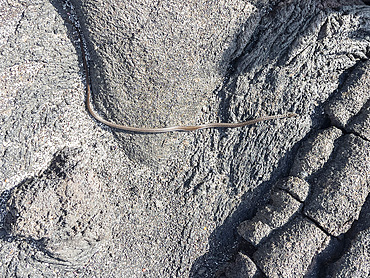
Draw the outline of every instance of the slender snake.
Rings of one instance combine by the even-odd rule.
[[[77,31],[79,39],[82,56],[83,65],[85,73],[86,85],[86,105],[89,112],[96,120],[108,126],[119,130],[126,131],[142,133],[162,133],[176,131],[193,131],[201,129],[212,128],[232,128],[248,126],[258,122],[275,119],[284,118],[288,118],[297,116],[296,113],[291,112],[281,115],[265,116],[257,118],[242,122],[234,123],[212,123],[190,126],[173,126],[161,128],[142,128],[122,125],[114,123],[104,119],[96,113],[93,109],[91,105],[91,91],[90,78],[85,49],[84,43],[80,28],[76,24],[76,22],[72,22],[72,20],[68,20],[74,27]]]

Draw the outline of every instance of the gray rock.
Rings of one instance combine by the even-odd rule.
[[[78,155],[82,151],[65,149],[56,155],[48,169],[39,177],[25,181],[12,191],[8,203],[5,229],[12,235],[19,238],[26,238],[41,246],[48,256],[43,260],[56,263],[60,260],[68,264],[76,264],[83,263],[96,252],[103,242],[109,239],[112,220],[107,204],[106,197],[101,190],[102,182],[94,172],[81,166],[82,158]],[[90,202],[99,198],[102,202]],[[59,260],[51,260],[50,256]]]
[[[359,63],[355,66],[348,79],[346,80],[344,85],[339,91],[333,100],[329,102],[326,108],[326,112],[329,116],[333,124],[341,128],[345,128],[354,116],[357,115],[365,104],[370,98],[370,61],[365,61]]]
[[[352,132],[361,136],[366,140],[370,140],[370,103],[368,103],[366,108],[365,108],[357,115],[352,118],[350,122],[347,126],[346,129],[348,132]]]
[[[228,278],[252,278],[259,277],[261,274],[257,267],[251,259],[246,255],[242,253],[238,253],[236,257],[234,262],[228,266],[225,272],[225,276]]]
[[[261,244],[253,256],[253,260],[268,278],[276,277],[303,277],[307,272],[311,263],[317,254],[323,250],[327,245],[330,237],[308,219],[298,216],[282,229],[273,235],[271,239],[268,242]]]
[[[239,225],[237,230],[240,236],[241,236],[246,240],[256,246],[265,240],[269,236],[272,231],[285,225],[302,207],[302,203],[293,198],[290,194],[282,190],[275,190],[271,195],[271,204],[270,204],[259,210],[257,212],[256,216],[251,220],[247,220],[243,222]]]
[[[126,134],[135,144],[117,139],[116,134],[93,121],[85,108],[82,68],[79,64],[79,49],[73,29],[69,23],[62,20],[66,15],[59,1],[52,1],[55,8],[47,1],[26,1],[24,13],[15,32],[1,50],[0,60],[1,76],[11,76],[11,80],[5,85],[16,84],[10,91],[14,95],[6,95],[2,101],[10,101],[11,113],[1,116],[1,168],[2,190],[18,187],[8,204],[8,208],[18,208],[23,218],[7,219],[7,233],[4,238],[20,242],[18,249],[14,249],[4,240],[3,250],[12,250],[14,266],[3,264],[5,273],[20,275],[16,269],[30,276],[57,274],[61,277],[73,277],[76,270],[88,276],[105,277],[109,272],[111,276],[138,277],[145,275],[154,277],[189,276],[190,270],[198,258],[209,252],[213,255],[206,259],[206,265],[216,262],[210,269],[201,265],[203,276],[212,276],[221,262],[229,260],[231,255],[228,248],[235,246],[236,236],[232,233],[239,216],[224,226],[228,234],[219,236],[220,240],[211,240],[211,235],[220,233],[218,229],[241,202],[243,197],[248,191],[246,199],[257,198],[259,192],[250,190],[269,180],[273,169],[280,173],[285,163],[277,169],[278,163],[299,139],[292,139],[296,134],[295,119],[276,121],[272,126],[266,122],[253,130],[257,137],[253,140],[242,129],[243,138],[239,140],[240,131],[235,130],[228,134],[220,130],[166,134],[160,144],[145,145],[139,143],[141,135]],[[81,173],[72,173],[69,180],[40,177],[49,167],[53,157],[65,148],[70,149],[78,148]],[[166,142],[177,149],[165,166],[144,166],[138,157],[142,155],[151,156],[144,152],[128,157],[127,151],[139,151],[134,147],[152,148],[165,157],[169,154]],[[71,219],[81,219],[81,225],[93,234],[101,229],[104,236],[108,230],[112,238],[97,242],[95,237],[87,235],[85,239],[73,231],[78,225]],[[280,134],[279,128],[287,124],[293,127],[287,129],[290,134],[280,135],[283,140],[268,139],[269,145],[280,152],[267,152],[263,147],[267,142],[257,139],[267,133]],[[89,195],[88,186],[89,172],[101,182],[102,196],[94,190]],[[102,208],[102,212],[90,221],[75,214],[86,214],[96,206]],[[70,200],[61,190],[74,181],[82,182],[70,188],[76,191]],[[33,189],[22,186],[24,179],[32,179]],[[32,72],[22,71],[22,65],[29,61]],[[49,214],[55,218],[49,224],[46,212],[50,207],[55,207]],[[239,159],[235,161],[233,149],[237,146],[245,150],[238,150]],[[253,32],[256,22],[252,22],[244,32]],[[64,226],[55,222],[60,215],[62,220],[69,219]],[[243,174],[241,178],[236,179],[230,176],[231,172]],[[216,103],[213,107],[212,118],[217,115],[218,107]],[[256,170],[261,179],[256,179],[251,172]],[[81,208],[76,203],[77,196],[81,196]],[[242,215],[250,209],[246,208],[237,214]],[[257,12],[263,14],[267,12],[260,7]],[[64,237],[66,233],[71,233],[71,237]],[[246,164],[242,169],[238,163]]]
[[[0,11],[8,11],[14,18],[8,18],[15,21],[2,26],[1,30],[8,34],[6,42],[0,48],[0,85],[1,89],[0,102],[1,109],[0,118],[0,170],[1,190],[9,189],[20,183],[25,178],[36,175],[45,170],[57,151],[68,145],[73,146],[79,145],[77,138],[82,142],[87,142],[91,136],[87,136],[93,125],[89,124],[90,118],[86,113],[83,103],[83,86],[80,82],[78,56],[61,18],[50,3],[43,1],[1,1],[0,6]]]
[[[164,2],[148,1],[144,4],[139,0],[134,0],[126,4],[121,1],[101,2],[85,0],[83,1],[72,1],[78,9],[85,31],[91,58],[91,72],[94,97],[97,109],[107,118],[118,123],[140,127],[161,127],[179,125],[192,125],[205,121],[214,121],[218,119],[211,109],[217,104],[214,91],[220,87],[227,72],[231,61],[240,54],[260,20],[261,12],[251,3],[239,0],[225,3],[203,1],[182,1]],[[116,133],[125,146],[129,146],[126,151],[131,158],[155,165],[161,162],[166,163],[173,155],[179,155],[178,136],[159,135],[135,135],[124,133]],[[181,152],[181,157],[188,154]]]
[[[312,186],[312,193],[305,203],[304,213],[313,219],[330,234],[337,236],[348,231],[352,224],[358,217],[362,206],[370,190],[369,184],[370,162],[370,143],[360,138],[353,135],[345,135],[338,140],[338,147],[331,159],[325,166],[323,173],[317,178]]]
[[[12,5],[3,1],[0,3],[1,13],[0,24],[1,28],[0,35],[0,47],[3,47],[7,43],[9,39],[17,30],[18,24],[21,18],[25,8],[26,1],[17,1]],[[2,113],[9,113],[5,107],[0,107]],[[0,82],[4,82],[8,81],[7,78],[2,78]],[[1,84],[2,88],[5,84]],[[5,103],[0,103],[3,105]]]
[[[266,240],[273,231],[283,226],[302,209],[302,203],[307,196],[309,191],[309,184],[303,180],[296,177],[288,177],[288,178],[280,180],[275,185],[276,190],[272,191],[270,204],[261,209],[259,209],[253,219],[244,221],[239,225],[237,230],[239,235],[255,246]]]
[[[259,244],[260,242],[264,240],[270,235],[273,230],[270,226],[260,220],[254,219],[250,220],[243,221],[238,227],[237,230],[238,234],[251,244],[255,246]]]
[[[74,1],[89,51],[95,108],[106,118],[133,125],[160,126],[174,123],[231,122],[291,111],[299,113],[300,117],[260,123],[246,128],[151,135],[120,133],[96,123],[87,112],[84,103],[84,77],[78,40],[71,25],[65,19],[70,11],[63,1],[30,0],[26,1],[1,1],[1,11],[10,22],[0,25],[0,92],[1,113],[0,118],[0,174],[2,191],[14,188],[9,201],[6,194],[1,194],[0,206],[9,210],[7,217],[0,211],[1,228],[0,275],[7,277],[74,277],[78,275],[89,277],[213,277],[222,264],[230,260],[237,244],[236,227],[242,220],[250,218],[277,179],[287,174],[300,140],[326,123],[323,106],[341,85],[342,77],[350,75],[352,67],[367,58],[369,43],[368,39],[369,7],[350,4],[340,7],[337,1],[230,1],[213,3],[194,1],[187,2],[129,1]],[[55,156],[63,150],[74,150],[66,161],[71,163],[65,178],[46,174]],[[308,231],[305,240],[314,240]],[[187,5],[193,10],[179,10]]]
[[[296,156],[292,167],[290,173],[290,175],[306,179],[314,173],[321,169],[328,160],[334,148],[334,144],[335,140],[339,138],[342,134],[341,130],[335,127],[331,127],[324,130],[319,131],[303,143]]]
[[[285,179],[280,179],[274,187],[282,189],[288,192],[296,199],[301,202],[305,202],[304,201],[308,195],[310,189],[310,185],[304,180],[297,177],[291,176],[290,176]],[[295,163],[292,168],[295,167],[295,166],[297,162],[295,160]],[[300,154],[302,148],[299,151]]]
[[[348,251],[342,256],[338,262],[336,262],[333,268],[334,272],[331,276],[336,278],[361,277],[369,277],[370,275],[370,228],[360,232],[352,243]]]
[[[333,257],[327,260],[329,263],[323,263],[321,266],[324,271],[321,273],[325,273],[327,277],[368,277],[370,272],[369,254],[370,250],[370,245],[369,247],[370,239],[369,235],[370,233],[370,198],[367,198],[361,210],[359,219],[355,222],[351,228],[342,238],[339,252],[335,252]]]

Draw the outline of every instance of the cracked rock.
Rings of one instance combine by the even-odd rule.
[[[305,202],[304,201],[308,195],[310,189],[310,185],[304,180],[297,177],[289,176],[288,178],[278,181],[275,187],[280,189],[285,190],[291,194],[294,198],[301,202]]]
[[[336,278],[361,277],[370,277],[370,227],[369,229],[360,232],[352,243],[350,249],[337,261],[333,267],[334,272],[331,277]]]
[[[350,132],[352,132],[361,136],[367,140],[370,141],[370,102],[369,100],[366,106],[363,110],[362,109],[358,115],[354,116],[350,123],[347,125],[346,129]]]
[[[253,256],[254,261],[267,277],[271,278],[278,277],[284,277],[288,278],[299,277],[303,277],[307,272],[311,263],[317,254],[323,250],[327,245],[330,237],[313,223],[313,222],[305,218],[298,216],[280,230],[273,234],[273,236],[265,243],[261,244]]]
[[[238,230],[239,235],[249,242],[256,246],[266,239],[272,231],[285,225],[302,207],[302,203],[293,198],[290,194],[282,190],[275,190],[271,195],[271,204],[266,206],[262,209],[257,211],[256,216],[251,220],[247,220],[243,222],[239,225]]]
[[[328,277],[342,278],[347,277],[369,277],[370,273],[370,221],[369,223],[370,215],[370,198],[368,197],[361,211],[360,217],[359,219],[345,236],[345,244],[344,249],[340,257],[336,256],[337,261],[328,268],[326,266]]]
[[[325,167],[321,175],[312,182],[312,194],[306,201],[306,205],[304,209],[304,213],[313,219],[329,233],[338,237],[341,233],[345,233],[351,226],[354,220],[358,219],[361,208],[369,192],[370,170],[370,143],[356,136],[349,134],[341,137],[337,142],[338,146],[330,160]]]

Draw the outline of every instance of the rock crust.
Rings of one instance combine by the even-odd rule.
[[[345,277],[369,274],[368,258],[369,166],[369,91],[370,7],[361,1],[298,0],[286,1],[163,1],[73,0],[74,6],[63,0],[0,1],[0,277],[73,277],[77,274],[86,277]],[[104,117],[117,122],[139,126],[159,126],[208,122],[237,122],[261,116],[295,112],[299,117],[269,121],[238,129],[218,129],[150,135],[118,132],[93,121],[85,106],[85,80],[78,37],[69,20],[70,15],[78,18],[88,54],[95,109]]]

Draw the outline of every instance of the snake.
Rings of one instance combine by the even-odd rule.
[[[86,106],[91,116],[101,123],[117,130],[124,131],[139,133],[162,133],[178,131],[192,131],[204,129],[217,128],[234,128],[243,127],[264,121],[276,119],[289,118],[298,116],[299,115],[293,112],[289,112],[285,114],[274,115],[268,116],[264,116],[249,120],[241,122],[233,123],[227,123],[223,122],[219,123],[209,123],[197,125],[183,125],[164,127],[156,128],[136,127],[119,124],[109,121],[103,118],[97,113],[94,110],[91,103],[91,89],[89,69],[87,59],[83,37],[80,29],[76,22],[69,19],[68,20],[76,30],[77,32],[80,44],[83,66],[85,74],[86,90]]]

